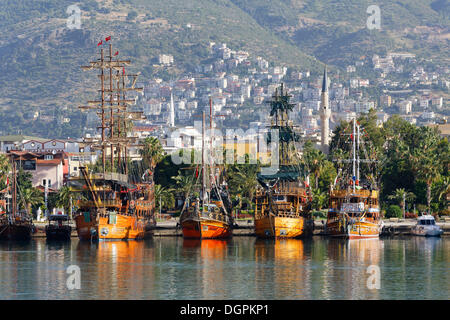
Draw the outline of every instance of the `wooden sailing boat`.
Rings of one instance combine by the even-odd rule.
[[[142,91],[142,88],[134,88],[138,76],[125,74],[125,66],[130,64],[129,60],[114,59],[112,53],[112,45],[109,43],[109,55],[105,57],[102,48],[99,59],[82,68],[86,70],[100,69],[101,92],[101,99],[97,101],[88,101],[89,105],[79,108],[95,110],[100,118],[101,122],[101,140],[91,139],[84,139],[94,149],[100,149],[102,157],[102,172],[97,173],[88,172],[88,168],[80,167],[81,177],[70,179],[71,191],[76,192],[77,208],[74,218],[78,235],[81,240],[117,240],[142,239],[151,236],[156,223],[154,212],[155,205],[153,175],[151,171],[147,170],[142,177],[134,177],[136,181],[130,181],[128,169],[128,148],[133,147],[138,148],[142,145],[133,144],[136,138],[128,137],[127,133],[131,125],[131,121],[141,119],[142,112],[128,112],[128,105],[134,103],[134,99],[126,99],[125,93],[129,91]],[[110,154],[109,162],[110,172],[106,171],[106,162],[107,150]],[[131,87],[126,87],[126,83],[129,78],[132,82]],[[109,80],[109,88],[105,88],[105,80]],[[105,95],[109,95],[109,100],[105,99]]]
[[[371,238],[378,238],[382,230],[382,221],[380,215],[378,194],[378,190],[373,186],[374,182],[367,187],[360,186],[360,162],[363,162],[359,155],[361,141],[360,126],[356,124],[356,119],[353,119],[353,133],[351,134],[353,159],[347,162],[352,162],[352,175],[350,184],[345,184],[348,179],[344,179],[344,184],[342,189],[331,188],[330,192],[329,209],[327,218],[326,231],[330,236],[350,239]],[[365,159],[364,162],[369,162],[369,159]]]
[[[34,227],[32,220],[27,211],[22,212],[18,209],[17,192],[18,190],[16,169],[18,158],[20,161],[20,152],[9,151],[8,155],[10,156],[12,163],[12,186],[7,186],[6,190],[2,194],[4,199],[0,200],[0,204],[3,209],[0,213],[0,240],[27,240],[31,239],[31,235]],[[25,203],[25,208],[28,208]]]
[[[201,178],[201,183],[200,198],[190,195],[186,198],[180,217],[180,223],[184,238],[191,238],[196,239],[207,238],[212,239],[227,238],[232,235],[233,220],[228,206],[226,206],[226,194],[213,171],[212,146],[212,138],[211,136],[209,152],[210,165],[207,165],[205,158],[205,112],[203,112],[202,129],[202,156],[201,169],[197,168],[195,172],[197,181]],[[210,114],[210,128],[212,128],[212,114]],[[210,101],[210,111],[211,109],[211,99]]]
[[[288,112],[292,110],[293,105],[289,103],[290,96],[283,89],[281,84],[280,95],[277,88],[270,103],[272,108],[271,112],[272,122],[270,129],[279,131],[279,167],[276,173],[272,174],[259,174],[258,177],[261,187],[257,190],[255,200],[255,232],[258,237],[263,238],[269,238],[273,237],[282,238],[290,238],[312,236],[314,225],[310,210],[310,198],[300,176],[300,168],[296,165],[295,142],[299,140],[293,129],[292,123],[289,119]]]

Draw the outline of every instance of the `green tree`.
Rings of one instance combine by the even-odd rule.
[[[71,205],[71,199],[72,195],[68,186],[64,186],[58,191],[57,196],[56,206],[64,208],[65,214],[69,214]]]
[[[188,197],[188,194],[192,187],[192,186],[195,182],[195,177],[191,174],[187,175],[183,175],[179,170],[177,176],[173,176],[172,178],[175,182],[176,187],[175,188],[176,192],[183,194],[183,197],[186,198]]]
[[[303,156],[302,160],[306,170],[309,173],[313,173],[315,179],[314,188],[319,188],[319,179],[321,171],[324,165],[326,160],[326,156],[322,152],[318,150],[313,147],[312,142],[307,141],[303,148]]]
[[[160,206],[162,208],[170,209],[175,207],[175,198],[173,193],[173,189],[168,189],[159,185],[155,185],[155,191],[154,195],[155,195],[156,206],[159,210]]]
[[[17,185],[20,190],[32,189],[32,180],[33,176],[31,172],[23,170],[21,167],[17,172],[17,176],[16,177],[17,181]]]
[[[438,133],[430,127],[420,127],[417,131],[414,147],[410,149],[409,156],[413,170],[414,170],[418,178],[423,180],[426,182],[427,192],[427,200],[428,212],[431,213],[431,201],[432,197],[431,192],[432,184],[440,177],[441,161],[437,147],[440,140]]]
[[[312,191],[312,208],[316,210],[319,210],[326,206],[327,204],[328,197],[327,192],[324,192],[319,189],[321,188],[313,188]]]
[[[401,218],[402,216],[402,212],[401,208],[397,205],[391,205],[387,208],[386,213],[386,218]]]
[[[239,201],[239,207],[242,207],[242,203],[245,202],[251,207],[258,183],[257,180],[257,173],[259,172],[260,164],[252,164],[246,163],[244,164],[233,164],[228,166],[226,172],[226,180],[228,184],[231,197]]]
[[[143,147],[140,151],[142,158],[144,168],[150,168],[152,171],[158,163],[164,158],[164,151],[162,147],[161,143],[158,138],[154,137],[147,137],[143,142]]]
[[[7,156],[3,154],[0,154],[0,190],[4,190],[2,189],[6,188],[6,184],[9,173],[11,169],[11,165],[9,160]]]
[[[27,189],[21,190],[19,193],[19,207],[22,209],[26,209],[29,214],[31,214],[31,209],[34,207],[44,204],[44,198],[43,193],[39,190],[35,188],[29,188]]]
[[[402,188],[396,189],[394,194],[387,197],[391,200],[393,200],[399,204],[401,208],[404,217],[405,211],[405,207],[406,203],[407,203],[414,200],[416,196],[415,195],[415,194],[411,192],[407,192],[405,189]]]

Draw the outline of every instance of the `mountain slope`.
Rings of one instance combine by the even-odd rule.
[[[270,31],[259,25],[253,18],[229,1],[197,0],[178,1],[174,0],[128,0],[84,1],[78,4],[82,11],[81,29],[67,29],[66,22],[68,15],[65,9],[74,2],[65,0],[7,0],[1,3],[0,42],[0,101],[2,116],[10,120],[0,125],[0,131],[14,131],[20,128],[23,133],[57,136],[79,135],[82,121],[75,107],[94,94],[93,85],[96,78],[91,74],[82,72],[79,67],[97,56],[97,41],[111,34],[115,46],[121,55],[133,60],[133,70],[142,72],[142,78],[148,78],[154,75],[170,78],[185,72],[193,72],[195,66],[206,58],[209,42],[226,42],[230,47],[249,51],[253,56],[260,55],[273,62],[318,69],[321,65],[314,59],[304,54],[295,46],[277,37]],[[153,66],[155,57],[162,53],[175,55],[175,67],[169,70],[161,70]],[[50,124],[37,121],[27,121],[35,110],[49,114],[55,122]],[[58,123],[65,117],[79,119],[73,125]]]
[[[448,59],[448,54],[450,34],[450,6],[448,0],[380,0],[375,2],[370,0],[231,0],[266,28],[272,28],[281,37],[291,41],[303,51],[329,64],[344,66],[353,62],[355,57],[365,55],[382,54],[388,51],[399,50],[408,51],[438,59]],[[380,7],[381,30],[368,30],[366,26],[367,20],[371,14],[367,13],[367,7],[376,4]]]
[[[97,57],[97,41],[111,34],[115,46],[121,55],[133,61],[132,72],[141,72],[141,79],[148,79],[154,76],[170,79],[191,72],[206,59],[209,42],[226,42],[232,49],[247,50],[253,56],[261,56],[275,63],[316,71],[322,68],[320,61],[339,67],[354,63],[359,57],[385,53],[393,50],[413,52],[436,61],[448,60],[450,29],[449,25],[450,9],[449,0],[377,0],[381,10],[381,30],[366,29],[367,7],[375,3],[371,0],[123,0],[86,0],[76,3],[72,0],[2,0],[0,4],[0,106],[0,134],[21,132],[25,134],[58,137],[79,136],[85,120],[76,107],[95,95],[94,84],[96,80],[92,72],[82,72],[80,66]],[[66,25],[68,15],[67,8],[75,3],[82,9],[81,29],[68,29]],[[153,65],[158,54],[173,54],[176,66],[162,69]],[[45,117],[35,119],[35,111],[39,111]],[[71,118],[70,123],[64,122],[64,118]]]

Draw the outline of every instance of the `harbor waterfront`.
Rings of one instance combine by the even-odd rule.
[[[184,299],[188,296],[192,299],[448,299],[450,295],[450,277],[448,270],[450,259],[450,238],[444,238],[402,237],[356,240],[348,241],[328,238],[263,240],[255,237],[234,237],[228,240],[192,240],[179,237],[156,237],[145,241],[93,242],[82,242],[75,238],[68,242],[48,242],[44,239],[36,238],[26,242],[0,242],[0,299],[165,299],[171,300]],[[70,266],[78,266],[80,270],[80,289],[68,289],[67,280],[70,275],[67,271]],[[380,271],[380,289],[368,288],[368,280],[371,275],[367,270],[371,266],[378,266]]]
[[[389,236],[412,235],[412,230],[416,224],[416,219],[399,220],[393,219],[387,219],[383,221],[383,227],[381,236]],[[165,237],[182,236],[182,229],[178,226],[176,220],[169,220],[167,221],[158,222],[153,235],[156,237]],[[233,236],[255,236],[253,219],[247,220],[236,221],[236,225],[233,231]],[[325,230],[325,220],[314,220],[314,235],[326,235]],[[37,232],[32,235],[33,238],[40,238],[45,237],[44,224],[35,222]],[[437,225],[441,227],[443,231],[443,236],[447,236],[450,235],[450,221],[437,222]],[[76,231],[72,231],[72,236],[73,238],[77,237]]]

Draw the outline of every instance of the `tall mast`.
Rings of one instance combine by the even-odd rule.
[[[117,136],[120,140],[121,136],[121,127],[120,106],[120,100],[121,96],[120,83],[120,76],[119,71],[116,72],[117,78],[117,101],[118,111],[117,111],[119,114],[117,120]],[[117,152],[117,162],[118,160],[117,169],[118,173],[121,173],[121,150],[122,146],[121,146],[120,142],[119,142],[116,148]],[[122,79],[123,81],[123,76]]]
[[[202,199],[203,197],[202,201],[203,201],[202,205],[204,208],[206,197],[205,187],[206,183],[205,166],[205,111],[203,111],[202,118]]]
[[[85,138],[85,142],[90,143],[93,149],[100,149],[102,153],[102,162],[103,174],[106,170],[106,151],[110,149],[111,170],[115,171],[114,159],[115,159],[114,151],[118,152],[117,157],[121,158],[124,152],[125,158],[125,175],[128,171],[127,164],[127,147],[133,146],[138,147],[142,145],[132,145],[136,139],[126,135],[127,127],[127,121],[138,120],[142,119],[142,112],[130,112],[127,107],[135,102],[135,99],[125,99],[125,92],[130,91],[141,92],[144,88],[135,88],[136,81],[139,74],[126,75],[133,77],[132,86],[125,88],[125,72],[124,68],[131,63],[129,60],[113,59],[113,53],[112,44],[109,44],[109,59],[105,59],[103,47],[100,51],[100,59],[89,62],[89,66],[82,66],[83,70],[101,69],[100,70],[101,89],[97,91],[101,91],[101,100],[88,101],[88,106],[80,106],[81,109],[88,110],[94,110],[101,119],[101,126],[96,128],[101,129],[101,142],[94,138]],[[105,89],[105,80],[109,75],[109,88]],[[109,99],[105,101],[105,93],[109,93]],[[109,74],[105,74],[105,69],[109,69]],[[110,130],[106,137],[106,129]],[[122,166],[121,159],[118,166]],[[122,76],[119,70],[123,70]]]
[[[356,184],[359,185],[360,179],[360,126],[358,123],[357,128],[357,163],[356,180]]]
[[[105,69],[101,68],[101,137],[102,159],[102,163],[103,173],[105,173],[106,156],[105,149],[105,113],[104,104],[105,100],[104,93],[104,70]],[[104,62],[104,52],[102,47],[101,52],[101,66],[103,66]]]
[[[113,139],[114,137],[114,121],[113,96],[113,92],[112,71],[112,45],[110,42],[109,47],[109,77],[110,105],[110,138]],[[111,172],[114,172],[114,147],[112,143],[111,142],[110,149]]]
[[[123,101],[127,100],[126,99],[125,82],[125,67],[123,67],[122,70],[122,75]],[[127,156],[128,158],[127,149],[125,146],[124,151],[124,161],[125,165],[124,172],[127,176],[128,174],[128,161]],[[127,135],[127,126],[126,121],[124,118],[123,128],[124,134],[125,132],[125,138]]]
[[[210,96],[209,100],[210,108],[210,148],[209,152],[210,162],[210,166],[209,170],[210,172],[209,189],[211,189],[211,183],[214,176],[213,167],[213,157],[212,153],[213,141],[213,134],[212,127],[213,129],[212,107],[212,99]]]
[[[353,147],[353,174],[352,176],[353,188],[354,193],[356,188],[355,182],[356,184],[356,147],[355,140],[356,122],[356,118],[354,118],[353,121],[353,133],[352,137]]]

